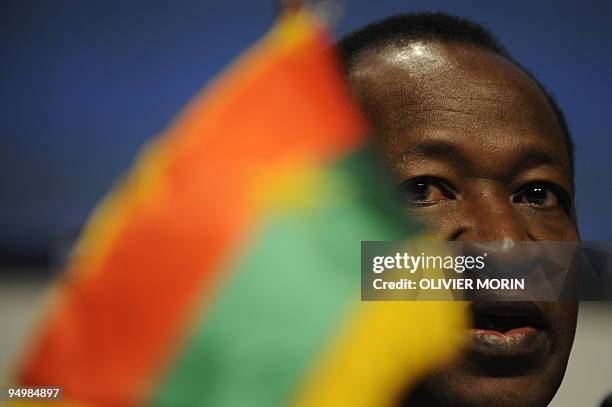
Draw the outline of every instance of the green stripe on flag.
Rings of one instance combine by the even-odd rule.
[[[414,228],[402,221],[403,217],[391,200],[391,186],[384,181],[371,152],[367,150],[351,156],[329,171],[329,177],[344,180],[338,188],[325,189],[325,205],[306,212],[283,212],[268,221],[253,239],[254,245],[242,256],[209,310],[203,312],[202,320],[153,400],[155,406],[221,406],[226,407],[263,406],[267,407],[284,405],[293,395],[301,379],[320,352],[341,326],[350,308],[359,298],[361,240],[387,240],[405,238]]]

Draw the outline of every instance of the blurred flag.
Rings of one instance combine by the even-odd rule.
[[[348,98],[330,40],[323,26],[304,10],[286,14],[270,33],[191,103],[164,135],[145,148],[130,174],[97,209],[75,251],[70,267],[58,284],[47,314],[16,377],[16,384],[63,386],[64,402],[74,405],[131,406],[140,405],[231,406],[390,406],[401,392],[427,368],[450,357],[458,345],[454,332],[465,322],[462,310],[454,303],[359,303],[360,241],[398,239],[413,233],[389,198],[391,193],[365,143],[366,124]]]

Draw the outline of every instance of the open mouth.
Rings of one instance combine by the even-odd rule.
[[[535,357],[545,354],[548,344],[544,315],[533,302],[477,302],[472,304],[471,308],[473,319],[473,327],[468,332],[470,339],[470,349],[472,353],[491,358]]]

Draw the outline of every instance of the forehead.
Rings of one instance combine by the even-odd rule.
[[[544,94],[530,77],[509,61],[493,53],[468,45],[452,43],[428,42],[413,42],[401,46],[391,45],[375,50],[368,50],[359,55],[354,64],[349,77],[353,89],[365,108],[385,146],[389,149],[388,153],[397,154],[410,144],[424,138],[441,137],[451,137],[454,142],[484,147],[487,152],[520,147],[524,150],[536,145],[569,166],[563,135],[555,115]]]

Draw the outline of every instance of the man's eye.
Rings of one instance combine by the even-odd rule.
[[[516,203],[546,208],[554,207],[560,205],[560,199],[559,192],[549,185],[543,184],[532,184],[525,187],[514,196],[513,201]]]
[[[410,180],[401,185],[399,189],[402,201],[406,204],[411,205],[421,205],[432,204],[440,201],[454,198],[453,194],[447,186],[440,180],[420,178],[418,179]]]

